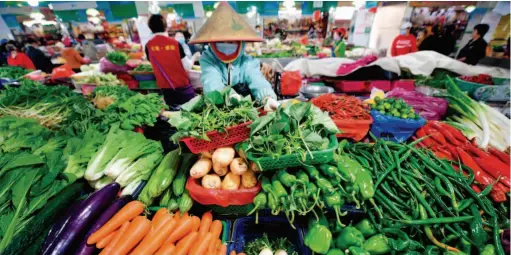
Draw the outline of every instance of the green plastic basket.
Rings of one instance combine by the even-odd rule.
[[[252,152],[245,153],[246,143],[237,148],[238,153],[243,157],[256,164],[258,169],[262,171],[295,167],[306,165],[324,164],[333,160],[334,152],[338,145],[337,139],[335,135],[331,135],[330,138],[330,143],[327,149],[320,151],[312,151],[312,158],[310,154],[306,155],[305,161],[302,160],[302,156],[298,154],[284,155],[278,158],[266,157],[258,157],[254,156]]]
[[[494,84],[497,85],[506,85],[510,83],[510,79],[509,78],[505,78],[493,77],[492,79]]]
[[[242,205],[238,206],[238,205],[234,206],[230,206],[224,207],[216,205],[204,205],[202,206],[206,207],[216,214],[221,215],[235,216],[240,215],[246,216],[254,207],[254,205],[253,204],[249,204],[247,205]]]
[[[158,88],[157,84],[155,80],[150,80],[148,81],[139,81],[139,87],[137,88],[142,89],[156,89]]]
[[[461,90],[466,92],[471,96],[472,96],[475,90],[481,87],[488,86],[485,84],[483,84],[466,81],[457,77],[455,78],[455,82],[460,89]]]

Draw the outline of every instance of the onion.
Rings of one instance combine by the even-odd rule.
[[[267,248],[265,248],[261,250],[259,254],[260,255],[274,255],[271,249]]]

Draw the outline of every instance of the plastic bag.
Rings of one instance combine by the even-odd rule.
[[[58,79],[68,78],[75,74],[75,73],[69,65],[65,64],[62,65],[53,69],[51,77],[53,80]]]
[[[405,141],[409,139],[415,132],[419,128],[423,126],[426,122],[422,117],[417,120],[413,119],[404,119],[386,115],[382,114],[375,110],[371,110],[371,115],[374,120],[370,130],[375,136],[388,140],[400,143]]]
[[[359,141],[363,139],[369,131],[370,127],[373,122],[372,118],[369,120],[355,120],[351,119],[341,120],[333,120],[337,127],[340,129],[342,133],[335,136],[339,137],[350,138],[354,140],[355,141]]]
[[[286,71],[282,73],[281,78],[281,94],[284,96],[294,96],[298,94],[302,84],[302,77],[300,71]]]
[[[116,65],[112,63],[104,57],[100,59],[100,71],[104,73],[109,73],[107,72],[114,73],[126,72],[129,70],[127,66],[122,66]]]
[[[190,195],[194,200],[203,205],[218,205],[224,207],[235,205],[245,205],[253,203],[253,200],[258,193],[261,189],[260,181],[254,188],[234,190],[211,189],[207,189],[201,186],[198,179],[188,178],[186,185],[186,189],[188,190]]]
[[[486,86],[479,88],[474,91],[473,96],[476,100],[482,101],[499,102],[505,102],[509,101],[510,95],[510,89],[509,85],[489,85],[491,86]]]
[[[414,109],[419,115],[427,120],[442,120],[446,113],[448,108],[448,104],[447,100],[440,98],[431,97],[415,91],[408,91],[404,89],[400,88],[396,88],[386,94],[387,97],[402,98],[407,104],[411,105]]]

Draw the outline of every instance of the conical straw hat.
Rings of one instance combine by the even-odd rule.
[[[206,43],[213,42],[236,41],[245,41],[249,42],[264,41],[264,39],[260,37],[240,15],[236,13],[230,5],[226,2],[221,2],[212,15],[190,41],[190,43]]]

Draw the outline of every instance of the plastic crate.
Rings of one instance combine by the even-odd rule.
[[[401,88],[410,91],[414,91],[415,89],[415,80],[396,80],[392,82],[392,89],[397,88]]]
[[[232,224],[230,220],[221,220],[222,226],[221,242],[224,243],[226,243],[230,241],[231,237],[231,228]]]
[[[141,81],[151,81],[156,79],[154,73],[133,73],[132,76],[136,79],[134,80]]]
[[[493,83],[496,85],[506,85],[510,83],[510,79],[508,78],[502,78],[496,77],[492,77]]]
[[[181,141],[185,143],[192,153],[196,154],[201,152],[210,150],[221,147],[226,146],[232,145],[243,141],[249,138],[250,130],[249,125],[253,122],[249,121],[238,125],[227,128],[225,134],[217,131],[211,131],[206,133],[210,141],[208,141],[191,137],[181,139]]]
[[[139,84],[138,88],[141,89],[158,89],[158,88],[157,84],[155,80],[150,80],[152,81],[140,81]]]
[[[285,237],[292,243],[295,250],[301,255],[311,255],[312,253],[310,249],[304,245],[304,228],[297,227],[296,231],[290,226],[288,220],[284,217],[259,217],[258,224],[255,224],[255,217],[244,217],[236,220],[233,225],[232,241],[228,248],[228,255],[233,249],[236,253],[243,252],[246,244],[251,241],[260,237],[266,232],[270,239]]]
[[[253,162],[257,165],[258,169],[262,171],[287,168],[300,166],[304,165],[323,164],[330,162],[333,158],[335,149],[337,149],[338,144],[336,135],[332,135],[330,138],[330,143],[327,149],[320,151],[312,151],[312,157],[307,153],[305,161],[302,161],[302,156],[297,154],[283,155],[278,158],[266,157],[261,157],[259,158],[253,155],[251,152],[245,153],[245,145],[238,146],[237,149],[238,153],[243,157]]]
[[[386,115],[374,110],[371,110],[371,116],[373,117],[374,121],[371,127],[370,131],[377,137],[396,142],[400,143],[405,141],[409,139],[415,132],[419,128],[423,126],[426,122],[422,117],[417,120],[413,119],[404,119]]]
[[[334,83],[335,88],[341,92],[351,93],[364,92],[366,91],[367,83],[368,82],[362,81],[339,81]]]
[[[391,90],[391,82],[387,80],[372,80],[374,81],[370,81],[368,86],[366,90],[370,92],[373,88],[377,88],[383,90],[383,91],[387,91]]]

